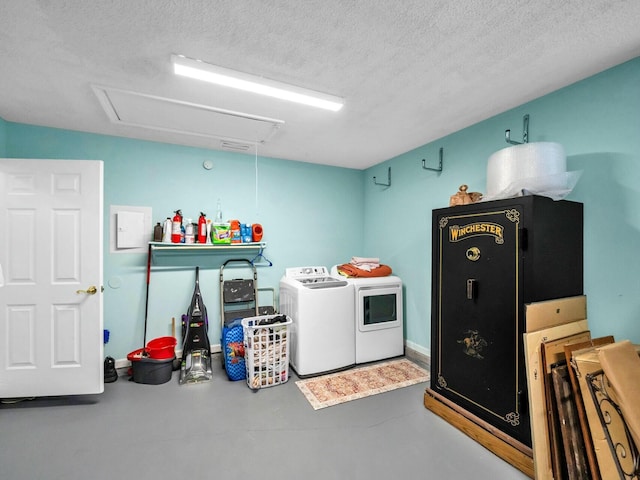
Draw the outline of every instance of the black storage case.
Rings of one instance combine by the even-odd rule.
[[[538,196],[526,196],[513,199],[479,203],[433,210],[431,388],[463,410],[490,424],[526,446],[531,447],[530,422],[522,335],[525,331],[524,305],[528,303],[583,294],[583,204],[574,202],[558,201]]]

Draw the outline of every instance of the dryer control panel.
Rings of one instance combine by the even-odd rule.
[[[328,288],[348,285],[346,281],[331,276],[328,269],[323,266],[314,266],[310,267],[297,267],[287,268],[285,272],[285,277],[298,281],[304,286],[308,288]]]
[[[322,277],[329,276],[329,271],[326,267],[322,266],[312,266],[308,267],[291,267],[286,269],[285,276],[291,278],[301,278],[318,277]]]

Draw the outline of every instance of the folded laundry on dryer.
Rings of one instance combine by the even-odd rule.
[[[379,258],[356,257],[352,257],[350,264],[351,264],[359,268],[364,270],[369,271],[380,266]]]
[[[392,269],[388,265],[380,264],[380,266],[369,271],[360,268],[350,263],[348,264],[337,265],[337,269],[338,273],[344,276],[351,277],[381,277],[388,276],[392,274]]]

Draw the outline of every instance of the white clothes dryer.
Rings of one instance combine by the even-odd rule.
[[[349,368],[355,364],[354,298],[352,286],[344,278],[331,276],[326,267],[294,267],[287,269],[280,281],[279,290],[280,313],[288,315],[292,320],[290,327],[290,365],[301,378]]]
[[[353,286],[354,304],[355,339],[355,360],[357,364],[380,360],[403,355],[404,351],[402,281],[398,276],[375,277],[345,277],[340,275],[335,265],[331,271],[333,276],[344,279]]]

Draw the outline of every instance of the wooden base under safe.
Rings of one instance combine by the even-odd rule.
[[[510,464],[531,478],[535,478],[534,471],[533,454],[530,448],[506,436],[502,436],[499,431],[487,423],[463,410],[459,410],[454,404],[431,389],[427,388],[424,395],[424,403],[425,407],[476,441],[496,455]]]

